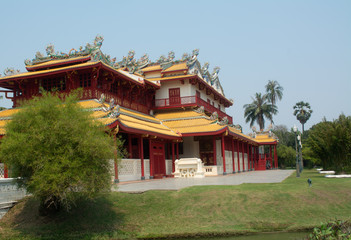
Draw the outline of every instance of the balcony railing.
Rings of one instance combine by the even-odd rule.
[[[232,117],[226,114],[226,113],[207,102],[196,96],[187,96],[185,97],[174,98],[168,99],[170,98],[162,99],[156,99],[155,102],[155,107],[156,109],[175,108],[179,107],[196,106],[204,106],[204,109],[209,112],[214,113],[212,112],[217,112],[219,117],[222,118],[227,117],[229,121],[229,123],[232,123]]]

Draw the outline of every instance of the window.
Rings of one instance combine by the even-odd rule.
[[[180,98],[180,88],[170,88],[169,91],[169,104],[172,105],[176,105],[181,103]]]
[[[61,91],[65,91],[66,89],[66,77],[64,76],[60,76],[62,77],[47,78],[43,79],[41,83],[43,88],[47,91],[54,91],[52,90]]]
[[[84,74],[80,74],[79,77],[80,83],[80,87],[91,87],[91,74],[89,73],[82,73]]]

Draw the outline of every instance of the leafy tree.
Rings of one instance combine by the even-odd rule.
[[[292,130],[288,131],[287,127],[284,125],[276,125],[278,126],[274,126],[273,130],[272,130],[274,134],[278,137],[279,141],[279,145],[284,145],[289,146],[295,148],[295,134]]]
[[[277,100],[281,100],[283,96],[283,87],[281,87],[279,83],[275,80],[269,80],[266,86],[265,85],[267,97],[272,105],[276,106],[276,102]],[[273,123],[273,122],[274,121],[270,122]],[[273,114],[275,114],[274,112]]]
[[[31,193],[41,201],[42,215],[65,208],[67,210],[81,198],[94,198],[98,192],[109,191],[111,183],[111,167],[109,159],[113,159],[114,155],[113,139],[105,131],[105,127],[92,120],[90,113],[83,110],[77,103],[76,95],[65,96],[64,101],[59,94],[43,93],[43,97],[36,97],[27,103],[12,119],[6,126],[6,135],[2,141],[0,151],[0,158],[9,165],[14,176],[19,176],[18,183],[23,186]]]
[[[311,128],[307,142],[312,151],[314,156],[318,158],[324,169],[330,169],[334,170],[339,173],[342,172],[351,172],[351,116],[346,117],[343,113],[338,118],[332,122],[324,120],[322,122],[315,125]]]
[[[256,121],[262,131],[264,128],[265,122],[265,118],[269,119],[269,120],[273,121],[272,116],[272,115],[277,113],[277,107],[268,102],[268,100],[267,95],[263,95],[260,93],[256,93],[254,98],[252,98],[253,103],[249,104],[246,104],[242,107],[245,109],[244,114],[245,119],[246,123],[250,122],[250,127],[252,127],[253,126]]]
[[[301,102],[296,103],[294,107],[294,114],[299,121],[302,125],[302,133],[304,133],[304,125],[309,119],[310,118],[313,111],[312,111],[309,103],[307,102],[299,101]]]
[[[296,161],[295,156],[296,158],[296,152],[294,148],[292,147],[280,144],[279,144],[277,148],[278,162],[281,168],[285,168],[288,166],[294,167],[295,161]]]

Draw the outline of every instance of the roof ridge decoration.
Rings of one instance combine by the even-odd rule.
[[[62,59],[66,59],[74,57],[84,56],[91,55],[94,60],[111,61],[110,57],[111,56],[102,54],[101,50],[100,49],[104,40],[104,39],[101,35],[97,35],[94,40],[93,44],[87,43],[84,50],[82,46],[79,47],[79,51],[73,48],[70,50],[68,54],[63,52],[55,52],[54,45],[55,44],[48,44],[46,48],[46,52],[47,56],[45,56],[39,51],[36,52],[35,58],[31,60],[27,59],[24,61],[26,66],[30,65],[29,66],[45,62],[52,60]]]
[[[67,59],[76,57],[91,56],[91,61],[100,61],[115,69],[128,68],[129,73],[142,73],[142,69],[148,66],[160,65],[163,70],[177,64],[186,62],[188,69],[188,74],[193,74],[197,75],[203,79],[219,93],[225,97],[223,89],[220,83],[218,75],[220,70],[219,66],[214,68],[212,74],[209,71],[209,63],[207,62],[201,67],[199,60],[198,62],[199,49],[194,49],[191,54],[184,53],[181,59],[175,61],[175,54],[172,50],[168,53],[168,57],[161,55],[159,59],[154,62],[150,62],[148,54],[144,54],[140,59],[135,60],[135,50],[130,50],[127,56],[124,56],[121,61],[117,61],[116,58],[111,58],[109,55],[102,53],[101,48],[104,39],[102,35],[97,35],[92,43],[87,43],[85,47],[80,46],[78,50],[72,48],[68,53],[60,52],[55,52],[54,44],[48,44],[46,48],[46,56],[39,51],[35,53],[35,58],[31,60],[27,59],[24,61],[26,66],[31,66],[53,60]],[[5,76],[15,75],[21,72],[12,68],[7,68],[4,72]]]
[[[3,73],[4,73],[4,76],[10,76],[18,74],[22,73],[20,71],[20,70],[17,69],[16,71],[14,68],[6,68]],[[1,73],[0,76],[1,78]]]
[[[273,126],[271,123],[266,130],[262,129],[259,131],[257,131],[255,126],[252,127],[253,134],[252,134],[254,139],[255,138],[256,138],[257,135],[263,136],[261,135],[267,135],[272,138],[278,140],[280,139],[272,132]]]

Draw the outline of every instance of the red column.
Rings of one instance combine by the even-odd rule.
[[[249,172],[251,168],[250,165],[251,161],[250,163],[250,154],[249,147],[250,149],[249,144],[248,142],[247,144],[247,151],[248,165],[248,170]]]
[[[141,165],[141,180],[145,180],[144,169],[144,159],[143,144],[143,139],[140,135],[139,142],[140,151]]]
[[[225,144],[224,135],[222,135],[221,142],[222,147],[222,151],[223,167],[223,175],[224,175],[228,174],[226,173],[226,169],[225,154]]]
[[[238,162],[237,160],[238,164],[238,172],[240,172],[240,161],[239,146],[239,139],[236,140],[237,144],[237,149],[236,147],[237,153],[237,158]]]
[[[233,169],[233,173],[235,173],[235,158],[234,154],[235,156],[234,151],[234,140],[233,138],[231,142],[232,146],[232,155]]]
[[[153,173],[153,154],[152,145],[152,141],[153,140],[149,139],[149,161],[150,175],[150,179],[153,179],[154,178]]]
[[[175,151],[174,144],[176,143],[172,142],[172,172],[176,171],[175,170],[175,153],[174,155]]]
[[[245,160],[244,162],[245,158],[244,147],[244,142],[242,142],[242,150],[241,148],[242,152],[242,160],[243,164],[242,171],[245,172]]]
[[[8,178],[8,169],[6,164],[4,164],[4,178]]]
[[[250,150],[251,154],[251,172],[254,168],[254,159],[255,155],[254,157],[255,148],[252,144],[251,147],[251,152]]]
[[[274,156],[275,168],[278,169],[278,164],[277,149],[277,145],[274,145]]]
[[[216,136],[213,136],[213,153],[214,165],[217,165],[216,152]]]
[[[128,147],[129,157],[131,160],[132,156],[132,137],[129,133],[128,136]]]

